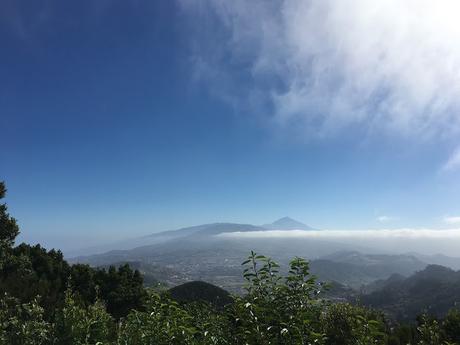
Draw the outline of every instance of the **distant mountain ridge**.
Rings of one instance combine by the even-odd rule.
[[[315,229],[305,224],[293,219],[289,217],[284,217],[277,220],[270,224],[268,224],[262,225],[263,228],[267,230],[315,230]]]
[[[270,224],[259,225],[231,223],[211,223],[152,234],[138,239],[135,246],[125,249],[121,247],[98,254],[79,256],[68,260],[73,263],[87,263],[93,266],[104,266],[122,262],[127,262],[140,267],[149,282],[153,284],[160,281],[172,286],[188,281],[205,281],[222,287],[233,293],[242,293],[244,281],[241,275],[241,263],[251,251],[270,256],[283,267],[295,256],[302,257],[309,260],[312,274],[317,275],[320,280],[342,284],[342,289],[352,289],[356,292],[371,292],[380,289],[392,275],[403,279],[424,268],[435,260],[455,264],[460,258],[451,258],[444,256],[423,256],[415,254],[378,254],[371,248],[361,247],[359,243],[342,243],[306,236],[281,236],[278,232],[270,233],[270,230],[285,231],[293,230],[310,231],[311,227],[288,217],[283,217]],[[264,232],[269,232],[260,236],[254,235],[216,236],[223,233]]]
[[[388,278],[395,274],[400,275],[404,278],[424,269],[428,264],[410,255],[365,254],[355,251],[338,251],[338,252],[324,256],[319,259],[313,260],[310,263],[312,273],[318,276],[321,280],[328,281],[336,281],[348,287],[359,290],[375,281],[380,281]]]
[[[144,237],[147,238],[166,237],[175,238],[193,235],[205,236],[208,235],[215,235],[220,233],[235,232],[260,231],[267,230],[262,227],[249,224],[229,223],[212,223],[195,226],[182,228],[177,230],[173,230],[156,233]]]
[[[420,270],[426,267],[429,262],[424,261],[413,255],[405,254],[394,254],[390,255],[386,254],[364,254],[357,251],[340,251],[329,255],[323,256],[322,259],[344,264],[351,264],[369,268],[374,270],[377,274],[383,270],[389,275],[392,273],[399,273],[407,276],[412,274],[416,271]]]
[[[202,236],[207,235],[214,235],[222,233],[237,232],[262,231],[271,230],[314,230],[313,228],[307,225],[289,217],[283,217],[271,223],[259,226],[250,224],[232,223],[212,223],[182,228],[175,230],[170,230],[152,234],[144,237],[146,238],[169,237],[174,238],[192,235],[198,235]]]
[[[164,243],[173,240],[192,236],[197,237],[206,237],[220,234],[221,233],[242,232],[274,230],[314,230],[311,227],[289,217],[283,217],[269,224],[261,225],[244,224],[240,223],[219,222],[199,225],[164,231],[154,233],[140,237],[124,239],[125,240],[75,251],[65,256],[69,258],[78,257],[82,255],[92,255],[121,250],[130,250],[139,247]]]
[[[385,281],[378,281],[379,289],[367,295],[362,295],[361,300],[364,304],[384,311],[391,317],[398,320],[411,320],[418,315],[425,312],[438,317],[444,316],[448,310],[456,305],[460,302],[460,271],[456,271],[439,265],[429,265],[424,270],[419,271],[407,278],[403,278],[399,276],[392,276]]]
[[[415,257],[418,259],[431,264],[439,265],[452,268],[452,269],[456,270],[460,270],[460,258],[458,257],[450,257],[442,254],[428,255],[424,255],[417,253],[409,253],[406,255],[410,255]]]

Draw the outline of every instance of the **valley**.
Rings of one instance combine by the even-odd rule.
[[[308,259],[311,273],[317,277],[320,282],[328,283],[331,287],[327,295],[330,299],[354,301],[360,300],[364,303],[385,311],[393,318],[409,318],[414,316],[424,304],[410,300],[407,286],[396,289],[397,284],[415,279],[425,273],[429,276],[434,267],[443,267],[438,264],[444,262],[447,271],[453,273],[460,265],[460,259],[441,255],[425,255],[414,253],[401,254],[379,253],[367,247],[316,239],[267,237],[252,239],[222,236],[220,234],[269,231],[275,229],[288,232],[298,227],[311,232],[311,227],[286,217],[271,224],[260,226],[245,224],[219,223],[202,225],[159,233],[149,236],[151,244],[124,250],[113,250],[95,255],[75,257],[69,260],[73,263],[82,263],[97,267],[116,266],[127,263],[134,269],[138,269],[144,276],[146,286],[161,286],[169,288],[193,281],[203,281],[214,285],[236,295],[242,295],[246,293],[241,263],[252,250],[270,257],[280,264],[280,272],[286,275],[291,258],[296,256]],[[383,298],[386,302],[382,304],[380,294],[395,295],[395,290],[401,290],[393,300]],[[423,295],[415,298],[419,301],[432,301],[431,297]],[[460,287],[460,281],[455,281],[454,287]],[[397,301],[399,307],[394,307],[391,301]],[[445,305],[449,305],[454,301],[450,298]],[[438,311],[447,311],[441,305]],[[432,284],[437,284],[435,276]]]

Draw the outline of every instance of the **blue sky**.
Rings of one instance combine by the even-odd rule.
[[[347,1],[351,9],[345,12],[331,1],[327,7],[313,1],[236,2],[184,1],[80,1],[76,2],[40,1],[30,4],[13,1],[2,2],[0,18],[0,79],[0,125],[2,132],[0,178],[7,182],[9,209],[22,226],[22,240],[67,248],[208,222],[228,221],[261,224],[287,215],[322,229],[435,228],[455,227],[460,220],[460,167],[458,103],[460,52],[449,43],[460,31],[455,25],[440,27],[435,15],[429,23],[435,29],[430,37],[409,13],[413,2],[406,0],[407,9],[391,2],[379,11],[361,1]],[[453,1],[441,1],[439,8],[424,1],[421,15],[452,13]],[[373,25],[352,19],[372,17],[379,13]],[[411,42],[421,37],[425,40],[414,49]],[[372,28],[368,36],[361,36],[367,27]],[[392,30],[406,33],[396,37]],[[443,55],[430,54],[441,49]],[[336,13],[348,13],[343,19]]]

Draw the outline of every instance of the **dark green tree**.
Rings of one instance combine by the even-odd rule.
[[[0,269],[5,261],[14,242],[19,233],[19,228],[15,219],[8,214],[8,209],[6,203],[2,203],[4,204],[0,204]],[[4,182],[0,182],[0,200],[4,198],[6,194],[6,188]]]
[[[456,344],[460,344],[460,309],[456,308],[452,308],[448,313],[444,320],[442,326],[444,330],[447,340]]]
[[[94,283],[98,286],[100,297],[106,303],[108,312],[116,318],[124,317],[132,310],[141,310],[146,300],[147,294],[143,286],[143,278],[138,270],[134,270],[127,264],[121,266],[117,269],[111,265],[107,271],[104,269],[97,269],[94,275]]]
[[[1,243],[9,247],[13,245],[15,240],[19,233],[19,228],[17,224],[15,219],[10,216],[7,211],[7,207],[6,203],[2,203],[4,204],[0,204],[0,243]],[[7,191],[4,182],[0,182],[0,199],[3,199],[5,196]]]

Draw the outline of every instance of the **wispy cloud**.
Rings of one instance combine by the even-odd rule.
[[[442,168],[442,171],[446,172],[450,172],[456,170],[460,168],[460,146],[459,149],[458,147],[449,158]]]
[[[460,216],[447,216],[443,218],[443,221],[447,224],[452,225],[456,224],[460,224]]]
[[[382,223],[386,223],[391,222],[397,220],[397,219],[398,218],[389,216],[383,215],[381,216],[379,216],[375,219],[379,222]]]
[[[457,15],[460,11],[460,3],[455,0],[398,0],[380,1],[358,0],[288,0],[276,1],[210,0],[196,1],[182,0],[183,8],[203,25],[209,24],[206,39],[213,44],[212,49],[205,49],[202,43],[194,53],[202,69],[218,71],[219,80],[231,84],[232,74],[248,85],[225,89],[226,97],[232,92],[251,103],[268,105],[275,123],[305,128],[310,134],[327,135],[349,126],[363,126],[370,131],[385,131],[424,138],[450,136],[460,130],[460,46],[452,43],[460,41],[460,27]],[[213,32],[219,35],[219,39],[209,40]]]

